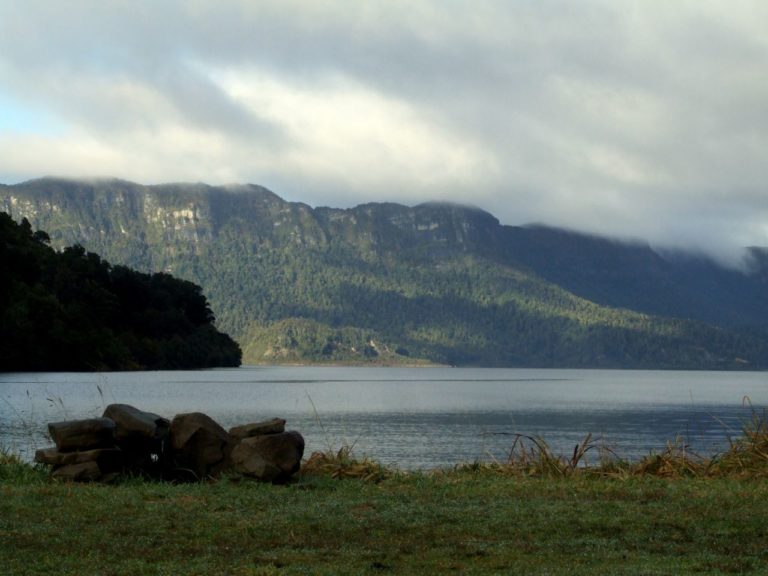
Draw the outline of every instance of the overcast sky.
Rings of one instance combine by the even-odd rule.
[[[0,0],[0,182],[13,183],[45,175],[80,177],[115,176],[147,184],[174,181],[261,183],[289,200],[341,207],[372,201],[419,202],[438,199],[474,204],[495,214],[505,225],[538,222],[666,245],[693,247],[734,259],[742,245],[768,245],[768,3],[764,0],[587,0],[453,1],[187,0],[172,1]]]

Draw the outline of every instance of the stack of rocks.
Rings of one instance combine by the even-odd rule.
[[[59,479],[74,481],[108,481],[121,473],[133,473],[152,477],[176,480],[198,480],[217,477],[224,473],[236,474],[267,482],[280,483],[286,481],[299,470],[305,441],[299,432],[285,430],[285,420],[279,418],[235,427],[227,431],[207,415],[197,412],[176,415],[172,420],[123,404],[111,404],[100,418],[50,423],[48,429],[56,446],[36,451],[35,461],[53,466],[52,476]]]
[[[106,479],[121,469],[123,465],[123,454],[116,444],[115,439],[116,424],[113,420],[106,418],[93,418],[95,419],[49,423],[48,430],[57,447],[36,450],[35,461],[53,466],[53,476],[60,479],[84,481]]]

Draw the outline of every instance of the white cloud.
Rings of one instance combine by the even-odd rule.
[[[308,187],[313,182],[323,188],[335,188],[407,198],[409,194],[429,192],[442,187],[466,187],[478,184],[478,177],[496,171],[491,155],[480,146],[436,125],[409,104],[371,90],[351,79],[331,74],[320,82],[289,82],[254,71],[229,69],[208,72],[226,92],[246,109],[280,127],[291,145],[278,153],[277,162],[299,175]]]

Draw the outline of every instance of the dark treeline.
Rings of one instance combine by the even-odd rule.
[[[194,368],[240,365],[240,347],[228,336],[215,330],[213,314],[199,286],[163,273],[144,274],[123,266],[114,266],[78,245],[56,252],[48,245],[49,239],[45,232],[34,231],[26,218],[18,225],[7,213],[0,213],[0,371],[69,371]]]

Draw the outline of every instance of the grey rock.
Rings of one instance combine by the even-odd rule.
[[[167,436],[170,428],[170,421],[156,414],[143,411],[126,404],[110,404],[103,413],[103,417],[112,419],[116,425],[115,435],[118,442],[128,441],[137,439],[150,440],[161,440]]]
[[[60,451],[85,450],[95,448],[101,448],[114,447],[116,426],[114,421],[108,418],[94,418],[92,419],[77,420],[48,423],[48,429],[51,437]]]
[[[259,459],[277,469],[279,473],[274,475],[271,467],[263,466],[265,477],[260,478],[269,481],[283,481],[299,471],[305,445],[303,437],[296,430],[277,434],[255,436],[243,439],[235,448],[232,453],[234,468],[244,474],[259,477],[256,473],[247,472],[250,470],[259,471],[262,466],[259,462]]]
[[[121,469],[123,465],[123,452],[117,448],[106,448],[81,451],[63,452],[54,447],[50,448],[37,450],[35,454],[35,461],[41,463],[58,467],[94,462],[98,465],[101,472],[105,473],[117,471]]]
[[[234,427],[229,430],[229,434],[236,440],[241,440],[245,438],[262,435],[284,433],[286,421],[280,418],[274,418],[270,420],[242,425]]]
[[[197,412],[176,415],[171,422],[169,437],[171,455],[175,468],[189,470],[199,479],[217,475],[229,467],[230,463],[228,457],[233,446],[231,438],[221,426],[208,416],[202,413]]]
[[[67,481],[77,481],[81,482],[90,481],[96,481],[102,479],[102,473],[97,463],[93,461],[79,463],[66,465],[53,470],[52,477],[58,480]]]
[[[110,404],[105,410],[103,416],[114,420],[116,425],[116,439],[118,446],[124,451],[126,467],[135,471],[156,475],[161,474],[165,461],[164,443],[169,434],[170,426],[169,420],[156,414],[143,411],[126,404]]]
[[[249,443],[245,442],[240,442],[233,450],[231,454],[231,460],[235,471],[249,477],[268,482],[273,482],[282,476],[282,470],[274,464],[269,462]]]

